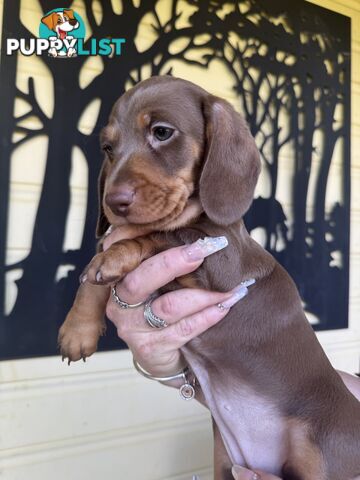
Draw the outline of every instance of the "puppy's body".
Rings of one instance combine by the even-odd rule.
[[[295,285],[281,266],[248,235],[241,219],[251,202],[259,170],[259,157],[253,140],[243,121],[226,102],[185,81],[166,77],[159,77],[143,82],[122,97],[115,106],[102,139],[107,155],[100,183],[102,207],[98,233],[103,235],[109,223],[139,230],[140,238],[119,242],[95,257],[88,267],[76,301],[60,332],[61,351],[73,361],[96,350],[97,335],[89,339],[88,329],[101,331],[103,319],[99,311],[87,324],[84,310],[89,308],[90,295],[82,302],[90,283],[105,285],[115,283],[145,259],[159,251],[204,237],[226,235],[230,246],[208,258],[191,277],[191,284],[205,289],[227,291],[244,279],[255,278],[256,282],[245,299],[234,306],[223,321],[186,345],[182,351],[196,377],[216,425],[217,450],[221,450],[219,431],[228,454],[216,459],[216,479],[230,479],[231,464],[237,463],[279,474],[286,480],[349,480],[360,474],[360,404],[350,393],[329,363],[304,315]],[[108,295],[108,287],[93,287],[99,289],[103,309]],[[169,289],[190,284],[188,276],[165,288]],[[166,127],[174,130],[167,139]]]
[[[256,287],[251,287],[249,294],[231,309],[223,321],[186,345],[182,350],[199,382],[207,404],[219,429],[231,461],[223,458],[223,468],[218,466],[222,479],[231,478],[231,464],[246,465],[279,475],[286,479],[339,480],[352,478],[360,473],[360,404],[347,389],[339,376],[331,366],[304,314],[296,287],[285,270],[249,236],[242,222],[224,230],[201,217],[191,228],[166,236],[172,247],[207,235],[216,236],[226,233],[230,245],[226,249],[206,259],[203,266],[194,274],[198,285],[208,289],[226,291],[247,278],[257,278]]]

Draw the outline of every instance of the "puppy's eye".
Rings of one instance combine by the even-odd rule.
[[[59,17],[58,16],[57,24],[61,24],[62,22],[61,18]]]
[[[113,151],[112,146],[108,144],[104,144],[103,146],[102,144],[102,150],[106,153],[110,155],[111,155]]]
[[[153,130],[153,134],[157,140],[162,141],[164,141],[168,139],[173,135],[174,131],[174,129],[164,126],[156,126]]]

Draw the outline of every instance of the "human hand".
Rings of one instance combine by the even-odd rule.
[[[235,480],[281,480],[281,478],[273,475],[272,474],[268,474],[259,470],[254,470],[252,471],[240,466],[235,465],[232,469],[232,473]]]
[[[183,289],[167,293],[155,299],[151,306],[154,313],[168,324],[167,328],[159,329],[150,327],[144,318],[144,308],[122,309],[110,298],[107,307],[107,316],[115,325],[119,335],[128,345],[138,363],[151,375],[162,376],[172,375],[184,368],[184,360],[179,349],[189,341],[220,321],[227,313],[231,307],[248,293],[247,286],[254,281],[239,285],[229,292],[212,292],[200,289]],[[227,245],[222,236],[217,238],[167,250],[145,261],[137,268],[128,274],[116,287],[117,295],[124,301],[132,304],[140,302],[146,299],[157,290],[177,277],[190,273],[197,269],[208,255],[214,253]]]

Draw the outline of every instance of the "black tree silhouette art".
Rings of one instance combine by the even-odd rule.
[[[8,56],[2,48],[0,70],[0,132],[2,148],[0,186],[0,358],[12,358],[57,354],[57,330],[72,303],[80,274],[95,251],[94,233],[97,214],[97,178],[102,159],[98,143],[98,133],[106,123],[112,104],[126,89],[151,75],[170,75],[175,61],[206,71],[214,61],[221,62],[232,82],[238,110],[244,115],[257,142],[263,162],[263,180],[268,182],[267,193],[259,193],[245,219],[250,232],[262,232],[264,245],[288,270],[297,284],[306,310],[316,318],[315,329],[345,328],[348,321],[350,181],[350,19],[301,0],[290,2],[283,0],[242,0],[236,1],[204,0],[168,1],[169,16],[165,21],[158,11],[158,0],[122,0],[122,13],[114,12],[111,0],[97,0],[100,16],[93,11],[95,1],[83,0],[91,32],[85,48],[92,38],[121,37],[126,39],[122,57],[102,57],[103,69],[85,88],[80,88],[79,77],[87,57],[81,56],[63,61],[46,56],[39,57],[50,73],[54,87],[54,110],[51,118],[44,112],[37,98],[33,78],[29,75],[27,92],[16,88],[18,56]],[[44,135],[48,138],[46,166],[29,252],[25,258],[13,264],[6,263],[11,157],[20,145]],[[70,204],[71,151],[75,146],[82,151],[88,166],[88,185],[85,224],[80,249],[64,251],[63,245]],[[35,38],[20,20],[20,0],[4,0],[2,45],[10,38]],[[78,129],[79,119],[88,105],[97,97],[101,102],[95,128],[87,135]],[[17,295],[10,312],[5,313],[7,274],[20,271],[16,284]],[[139,50],[135,40],[146,18],[154,41],[144,50]],[[340,193],[333,199],[330,185],[330,170],[335,163],[341,179]],[[102,339],[100,349],[120,348],[124,346],[113,332]],[[21,99],[29,105],[29,111],[19,117],[14,116],[15,99]],[[38,0],[44,13],[60,6],[53,0]],[[23,127],[23,121],[31,117],[38,119],[39,128]],[[57,280],[58,267],[69,267],[67,275]],[[285,182],[289,193],[284,197],[279,185]],[[176,41],[185,39],[183,48],[172,48]],[[186,11],[180,10],[184,3],[188,4]]]

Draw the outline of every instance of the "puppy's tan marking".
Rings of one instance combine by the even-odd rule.
[[[151,120],[151,116],[147,113],[140,113],[137,117],[137,124],[139,127],[139,128],[143,129],[149,126]]]
[[[295,419],[290,419],[288,422],[289,440],[290,446],[288,459],[283,468],[283,473],[285,477],[293,475],[295,478],[311,480],[327,480],[327,476],[325,470],[324,460],[320,450],[310,439],[310,428],[305,425],[302,421]]]
[[[100,141],[103,143],[107,143],[107,142],[111,143],[115,143],[119,140],[120,134],[119,128],[113,123],[110,123],[110,124],[103,128],[100,134]]]
[[[109,287],[98,286],[94,286],[90,284],[84,284],[79,287],[73,306],[60,329],[58,339],[61,355],[69,358],[69,361],[76,361],[90,356],[96,351],[99,337],[105,333],[106,325],[105,326],[104,314],[110,291]]]

